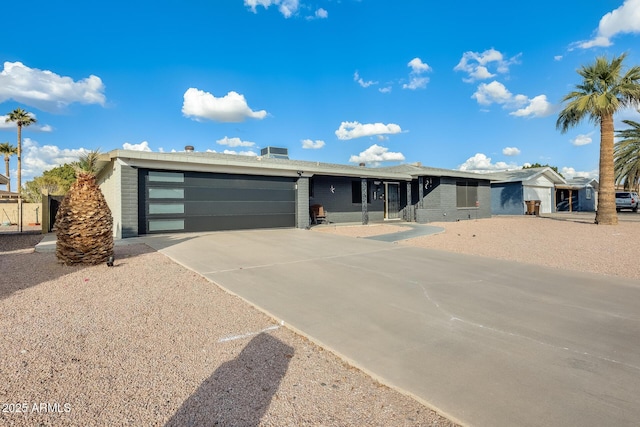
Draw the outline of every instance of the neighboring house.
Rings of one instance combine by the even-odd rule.
[[[555,193],[556,207],[556,211],[581,212],[595,212],[597,208],[598,181],[592,178],[574,178],[566,180],[566,184],[557,184]]]
[[[286,227],[308,228],[311,224],[311,205],[322,205],[328,221],[332,223],[357,223],[366,224],[370,221],[399,220],[426,222],[490,217],[490,180],[477,174],[411,165],[378,168],[289,160],[284,155],[251,157],[213,153],[184,152],[178,153],[159,153],[123,150],[115,150],[103,155],[98,181],[114,216],[114,236],[119,238],[151,233],[205,231]]]
[[[527,212],[526,201],[540,200],[539,213],[550,213],[556,211],[555,192],[556,185],[566,184],[566,180],[548,166],[541,168],[531,168],[491,173],[486,174],[492,179],[491,186],[491,212],[495,215],[521,215]]]
[[[0,200],[17,200],[18,196],[18,194],[13,192],[11,192],[4,190],[0,190]],[[5,176],[1,174],[0,175],[0,185],[6,185],[9,183],[9,179]]]

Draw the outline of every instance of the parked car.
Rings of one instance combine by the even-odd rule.
[[[616,192],[616,210],[619,211],[622,209],[630,209],[634,212],[638,212],[639,197],[636,192]]]

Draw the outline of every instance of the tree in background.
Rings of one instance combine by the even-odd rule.
[[[637,108],[640,104],[640,67],[636,66],[632,67],[623,74],[623,64],[626,54],[622,54],[609,62],[606,57],[598,57],[593,64],[583,66],[577,71],[583,80],[575,89],[564,97],[562,102],[567,104],[559,114],[555,127],[565,134],[572,127],[576,126],[586,118],[591,122],[600,126],[599,195],[595,223],[607,225],[614,225],[618,224],[615,201],[614,146],[614,126],[613,122],[614,114],[623,108],[632,107]]]
[[[84,154],[75,165],[76,169],[76,180],[65,196],[59,207],[56,217],[56,257],[63,263],[68,265],[77,264],[97,264],[108,261],[113,255],[113,220],[111,212],[102,192],[96,182],[97,164],[100,153],[96,150]]]
[[[36,177],[32,180],[27,182],[23,188],[25,200],[30,203],[41,203],[42,197],[44,191],[51,195],[65,195],[71,186],[75,181],[75,169],[73,165],[69,164],[65,164],[44,172],[42,176]]]
[[[622,185],[626,189],[632,189],[639,190],[640,178],[640,123],[629,120],[622,121],[630,127],[626,129],[616,131],[617,135],[620,139],[614,145],[614,161],[615,181],[616,185]]]
[[[7,191],[10,192],[11,190],[10,181],[10,168],[9,166],[10,156],[17,154],[17,148],[11,145],[7,142],[3,142],[5,143],[0,143],[0,154],[4,154],[5,167],[5,171],[6,171],[5,175],[9,180],[7,184]]]
[[[524,169],[535,168],[539,168],[548,167],[558,174],[559,175],[564,178],[565,177],[561,174],[556,166],[553,166],[546,164],[543,165],[539,163],[533,163],[533,164],[526,166],[521,167]]]

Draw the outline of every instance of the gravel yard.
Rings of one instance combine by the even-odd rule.
[[[191,425],[252,426],[451,426],[456,425],[411,398],[385,386],[267,316],[198,275],[178,265],[143,244],[116,246],[116,266],[68,267],[58,264],[54,254],[32,252],[41,235],[0,235],[0,327],[3,333],[0,349],[0,425],[17,426],[84,425],[187,426]]]
[[[19,426],[46,425],[130,425],[319,426],[451,426],[456,425],[412,398],[386,387],[244,302],[143,244],[116,246],[116,266],[68,267],[58,264],[53,253],[34,253],[33,248],[41,234],[0,234],[0,327],[3,333],[0,348],[0,425]],[[497,217],[489,219],[429,224],[444,227],[446,232],[400,242],[404,244],[548,266],[639,279],[640,275],[632,244],[640,238],[640,224],[622,222],[617,226],[598,226],[588,223],[529,217]],[[313,227],[313,231],[363,237],[405,230],[402,225],[382,224],[377,225]]]

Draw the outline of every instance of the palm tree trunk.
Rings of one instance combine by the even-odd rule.
[[[599,178],[600,182],[599,187],[598,206],[595,221],[597,224],[608,225],[618,225],[618,219],[615,202],[615,186],[613,153],[614,145],[614,133],[613,114],[608,114],[601,117],[601,136],[600,151]]]
[[[9,181],[7,183],[7,191],[10,192],[11,192],[10,180],[10,168],[9,164],[10,160],[9,155],[5,155],[4,158],[5,163],[6,177],[7,177]]]
[[[22,219],[22,199],[21,176],[21,130],[22,126],[19,121],[17,124],[17,132],[18,136],[17,147],[17,176],[18,208],[18,231],[22,232],[23,228]]]

